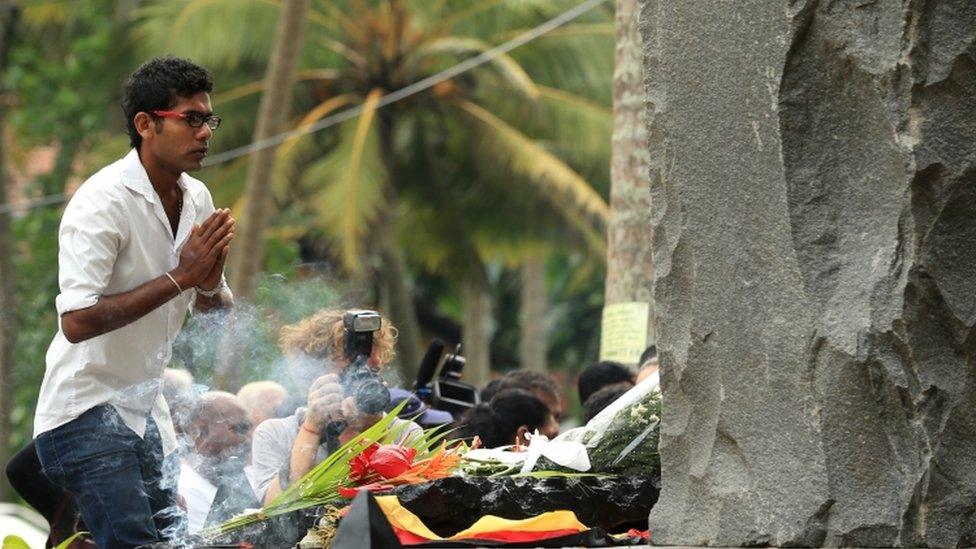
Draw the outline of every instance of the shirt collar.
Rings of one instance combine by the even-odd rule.
[[[122,160],[122,179],[125,186],[144,197],[150,203],[155,214],[162,226],[171,237],[178,249],[186,241],[192,228],[193,221],[196,217],[196,207],[193,199],[187,191],[186,173],[182,173],[176,182],[183,192],[182,197],[183,202],[177,234],[173,236],[170,224],[157,193],[151,182],[138,154],[137,150],[133,148]]]
[[[122,178],[125,186],[145,197],[151,203],[158,203],[158,196],[150,181],[145,168],[142,163],[137,150],[134,147],[122,160]],[[184,192],[187,188],[185,179],[186,174],[182,173],[176,182]]]

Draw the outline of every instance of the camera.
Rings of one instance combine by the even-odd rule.
[[[343,349],[348,363],[339,376],[345,394],[354,398],[356,405],[363,413],[372,415],[384,412],[391,402],[390,392],[378,372],[369,366],[368,361],[372,353],[373,334],[380,329],[382,320],[380,314],[370,310],[350,310],[343,317],[344,334]]]
[[[440,371],[439,378],[433,382],[432,400],[436,407],[450,412],[457,417],[476,405],[480,402],[478,392],[474,386],[460,381],[463,370],[466,364],[466,359],[459,353],[462,345],[458,344],[454,353],[449,353],[445,358]]]

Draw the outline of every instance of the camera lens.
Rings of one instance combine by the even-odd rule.
[[[388,388],[380,382],[375,380],[364,380],[356,389],[354,396],[358,408],[367,414],[376,414],[384,412],[391,402],[391,398]]]
[[[363,363],[359,363],[350,366],[343,372],[342,379],[345,395],[354,397],[357,407],[363,412],[370,415],[384,412],[389,406],[391,399],[389,391],[383,382],[382,378]]]

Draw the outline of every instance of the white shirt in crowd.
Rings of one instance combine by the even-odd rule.
[[[209,514],[219,487],[214,485],[204,477],[198,473],[185,461],[181,460],[181,468],[177,490],[184,499],[188,521],[188,534],[196,534],[202,529]],[[255,489],[254,469],[252,465],[245,465],[244,472],[252,491]]]
[[[218,488],[198,473],[187,463],[181,463],[181,467],[177,491],[184,498],[188,522],[188,534],[196,534],[202,529],[216,495]]]
[[[123,158],[107,166],[84,182],[65,208],[59,231],[59,276],[60,292],[56,299],[57,315],[93,306],[101,296],[127,292],[175,268],[193,225],[203,223],[214,211],[212,197],[203,183],[183,173],[177,182],[183,191],[182,210],[175,239],[162,205],[134,148]],[[192,288],[188,290],[129,325],[76,344],[69,343],[60,327],[46,354],[46,369],[34,420],[34,437],[69,422],[93,407],[108,403],[115,407],[126,425],[140,436],[144,436],[148,411],[158,426],[166,455],[175,449],[175,437],[169,412],[161,392],[161,373],[170,360],[173,342],[196,295]]]

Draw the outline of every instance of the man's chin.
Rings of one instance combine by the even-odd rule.
[[[187,172],[200,170],[203,166],[207,156],[206,154],[195,153],[191,153],[185,167],[184,171],[188,171]]]

